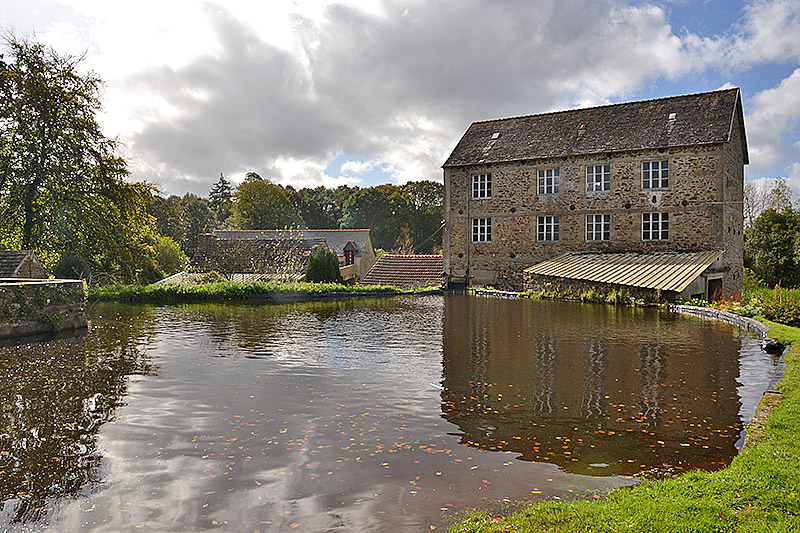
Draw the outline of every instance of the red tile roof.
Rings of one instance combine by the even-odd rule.
[[[402,289],[421,288],[441,285],[444,267],[443,255],[412,255],[384,254],[377,261],[372,268],[361,282],[362,285],[391,285]]]

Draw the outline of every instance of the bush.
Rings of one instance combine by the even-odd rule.
[[[164,236],[158,236],[153,248],[155,265],[166,277],[181,271],[189,264],[189,259],[177,243],[172,238]]]
[[[87,260],[76,254],[67,252],[62,255],[53,270],[54,277],[58,279],[87,279],[90,275],[90,268]]]
[[[339,260],[337,255],[326,246],[314,246],[314,250],[309,260],[306,272],[306,281],[320,283],[342,283],[341,273],[339,267]]]

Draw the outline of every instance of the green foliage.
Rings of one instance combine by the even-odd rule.
[[[233,192],[233,187],[229,181],[225,179],[221,172],[219,179],[212,188],[209,194],[209,206],[216,219],[215,228],[223,228],[231,213],[232,198]]]
[[[293,209],[286,192],[282,187],[259,178],[247,180],[240,184],[233,197],[231,225],[237,229],[249,230],[282,228],[302,225],[303,222]]]
[[[309,258],[305,278],[306,282],[325,283],[342,283],[338,256],[328,248],[324,246],[319,245],[314,247],[313,253]]]
[[[88,261],[84,258],[76,254],[67,252],[63,254],[54,268],[53,273],[54,277],[58,279],[86,279],[90,271]]]
[[[206,233],[214,228],[215,217],[210,208],[208,201],[193,194],[187,194],[182,198],[181,229],[182,232],[180,244],[187,256],[192,257],[197,249],[200,234]]]
[[[189,259],[183,252],[180,247],[174,240],[169,237],[158,235],[153,246],[155,267],[162,272],[165,276],[169,276],[185,269],[189,263]]]
[[[116,142],[105,137],[96,120],[102,81],[91,74],[82,74],[78,66],[80,58],[61,56],[39,43],[16,40],[13,36],[7,38],[8,59],[0,60],[0,216],[0,242],[35,251],[47,269],[52,268],[66,252],[86,258],[90,271],[106,273],[123,281],[135,281],[137,270],[152,259],[151,243],[155,233],[153,221],[143,209],[153,189],[149,185],[124,181],[128,173],[124,160],[116,155]]]
[[[284,297],[308,297],[329,295],[337,293],[360,294],[383,294],[401,292],[396,287],[386,286],[359,286],[336,283],[284,282],[271,281],[234,282],[225,282],[201,284],[185,283],[181,284],[173,283],[142,285],[123,285],[102,287],[90,290],[88,296],[91,301],[103,301],[165,303],[223,300],[261,300],[280,299]]]
[[[744,252],[745,266],[751,269],[756,276],[771,286],[779,284],[789,287],[800,286],[800,263],[796,254],[796,244],[800,238],[800,212],[789,207],[779,211],[771,208],[766,210],[757,217],[745,232]]]

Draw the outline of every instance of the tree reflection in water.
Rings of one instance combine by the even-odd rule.
[[[157,370],[149,365],[144,346],[151,315],[117,306],[114,310],[118,320],[103,321],[100,328],[93,328],[90,334],[70,336],[15,346],[0,346],[0,501],[5,523],[37,522],[47,517],[53,501],[85,495],[102,482],[102,458],[97,446],[99,428],[114,417],[127,389],[127,376],[134,374],[153,374]]]

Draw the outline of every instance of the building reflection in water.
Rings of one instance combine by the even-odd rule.
[[[740,403],[737,393],[738,363],[741,341],[737,328],[709,321],[692,320],[653,309],[636,309],[546,301],[510,300],[449,296],[444,310],[442,415],[461,430],[461,443],[481,449],[516,452],[522,460],[555,463],[570,472],[598,475],[631,474],[649,470],[664,472],[694,468],[718,469],[731,461],[742,425],[739,415]]]

